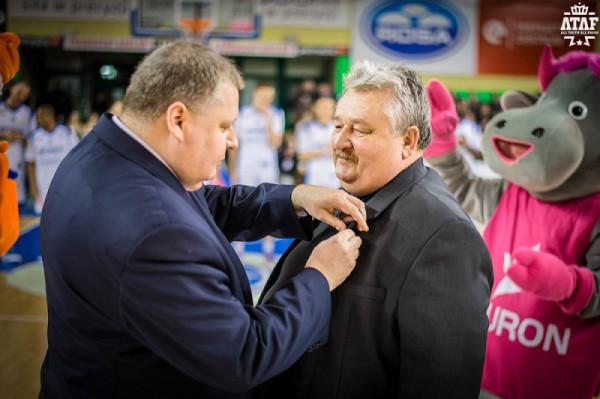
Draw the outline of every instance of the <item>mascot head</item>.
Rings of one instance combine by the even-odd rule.
[[[20,64],[20,59],[18,51],[18,47],[20,43],[19,37],[15,34],[11,32],[0,33],[0,93],[2,90],[3,86],[9,82],[15,75],[18,72]]]
[[[558,59],[554,58],[550,47],[545,47],[540,61],[538,73],[542,94],[539,98],[520,92],[506,92],[501,99],[503,111],[490,120],[484,131],[482,150],[486,162],[505,179],[522,187],[541,200],[558,202],[600,192],[600,53],[572,52]]]

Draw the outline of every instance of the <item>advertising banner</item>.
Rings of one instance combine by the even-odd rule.
[[[383,62],[401,62],[410,66],[422,73],[459,74],[474,74],[476,70],[476,58],[475,54],[476,42],[474,33],[477,25],[477,0],[409,0],[407,1],[366,1],[358,2],[353,37],[351,57],[353,62],[359,60],[366,59]]]
[[[550,0],[542,2],[538,1],[508,0],[500,2],[492,0],[481,0],[480,5],[478,72],[485,74],[501,74],[536,75],[540,55],[545,44],[550,44],[556,56],[574,50],[593,51],[596,44],[598,29],[595,1],[577,1],[577,2]]]

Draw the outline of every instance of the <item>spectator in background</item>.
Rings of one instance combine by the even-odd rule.
[[[234,126],[239,140],[239,149],[230,153],[232,183],[254,186],[263,183],[278,183],[279,175],[277,157],[277,150],[282,143],[285,119],[283,111],[273,105],[275,94],[274,86],[269,83],[259,83],[254,90],[252,98],[252,104],[242,107]]]
[[[285,133],[282,145],[279,150],[280,184],[289,184],[296,185],[302,183],[302,179],[298,167],[299,163],[296,148],[296,141],[294,135]]]
[[[499,177],[496,173],[492,171],[484,161],[481,151],[482,130],[474,115],[468,107],[456,128],[456,133],[459,145],[458,149],[469,165],[474,174],[481,177],[490,178]]]
[[[330,82],[324,81],[319,83],[318,84],[316,89],[317,93],[317,98],[326,97],[334,98],[334,95],[333,88]]]
[[[29,138],[26,153],[26,160],[28,163],[28,177],[30,184],[30,194],[35,200],[34,209],[36,213],[40,214],[52,179],[61,161],[77,143],[78,139],[73,130],[62,124],[57,124],[54,108],[51,105],[45,104],[39,107],[36,111],[37,122],[39,127],[32,132]]]
[[[92,111],[99,115],[103,113],[109,109],[113,101],[111,95],[110,91],[106,89],[98,91],[94,94],[92,104]]]
[[[86,121],[83,126],[83,136],[87,135],[90,132],[97,122],[99,118],[99,116],[98,112],[94,111],[92,111],[89,115]]]
[[[310,114],[313,103],[317,95],[315,81],[311,79],[305,79],[295,93],[292,94],[289,108],[292,110],[292,115],[291,120],[295,123],[310,118],[311,114]]]
[[[502,111],[500,101],[500,97],[498,94],[494,94],[492,97],[492,101],[491,108],[492,115],[496,115],[498,113]]]
[[[331,144],[330,146],[331,135],[334,129],[333,116],[335,109],[335,101],[329,97],[321,97],[315,103],[313,107],[314,118],[308,121],[298,122],[296,129],[296,138],[298,145],[298,156],[303,165],[305,173],[305,183],[334,188],[339,187],[339,182],[336,176],[333,162]]]
[[[252,186],[256,186],[262,183],[279,183],[278,150],[282,142],[285,123],[284,111],[272,105],[275,98],[275,87],[270,83],[263,82],[258,84],[253,91],[252,104],[242,107],[234,126],[239,142],[239,148],[230,151],[229,155],[231,183]],[[274,249],[273,241],[270,237],[266,237],[263,242],[263,251],[268,260],[272,258]],[[236,243],[234,246],[239,255],[242,255],[244,248],[242,243]]]
[[[485,103],[481,103],[479,106],[479,123],[481,130],[485,129],[485,127],[490,119],[492,118],[492,108],[490,104]]]
[[[469,100],[468,105],[468,107],[473,114],[475,115],[475,119],[479,121],[480,119],[480,103],[475,93],[472,93]]]
[[[77,110],[73,110],[69,115],[68,121],[68,125],[73,131],[77,136],[78,138],[82,138],[84,134],[84,128],[83,123],[81,117],[81,113]]]
[[[9,142],[10,146],[7,152],[9,160],[9,168],[17,172],[18,175],[16,179],[19,204],[24,204],[26,199],[24,154],[26,143],[26,139],[29,134],[35,127],[35,120],[31,108],[25,104],[30,95],[31,89],[28,83],[22,81],[15,84],[10,88],[8,99],[4,102],[0,103],[0,140],[5,140]]]
[[[65,83],[60,78],[54,77],[49,79],[47,92],[43,97],[40,102],[46,104],[52,105],[55,111],[56,121],[61,124],[68,123],[68,117],[70,116],[70,112],[73,108],[73,104],[70,93],[65,86]]]

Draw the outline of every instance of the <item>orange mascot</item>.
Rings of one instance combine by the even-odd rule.
[[[9,162],[6,154],[9,144],[4,141],[0,141],[0,256],[5,254],[18,238],[19,232],[19,219],[16,181],[13,179],[17,176],[13,172],[9,170]],[[20,61],[18,51],[18,47],[20,43],[19,37],[12,32],[0,33],[0,92],[5,84],[9,82],[15,75],[19,69]]]

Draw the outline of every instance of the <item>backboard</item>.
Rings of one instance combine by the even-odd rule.
[[[190,37],[205,40],[213,38],[236,39],[253,39],[260,36],[261,28],[261,18],[257,11],[256,2],[251,0],[136,0],[133,5],[130,15],[131,32],[133,36],[172,37]]]

